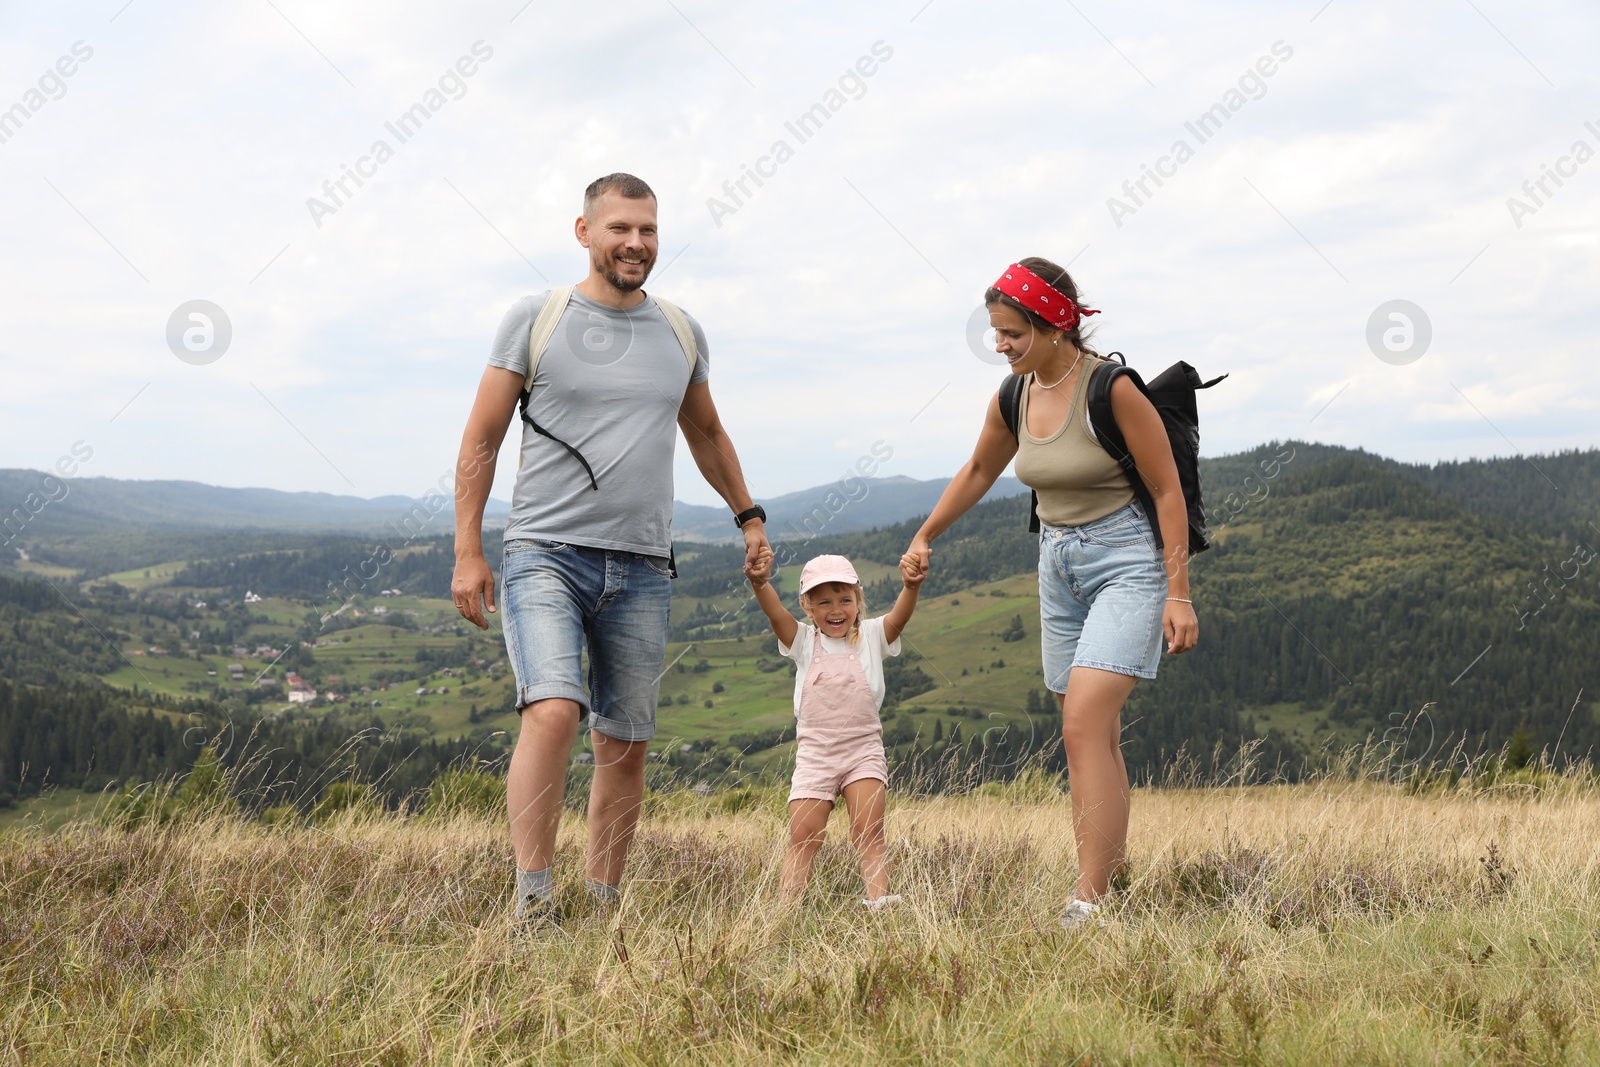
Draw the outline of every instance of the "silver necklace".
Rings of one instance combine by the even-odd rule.
[[[1080,348],[1078,355],[1071,367],[1054,383],[1047,385],[1040,381],[1037,372],[1035,372],[1034,379],[1034,383],[1044,390],[1052,390],[1061,384],[1066,378],[1070,376],[1076,368],[1082,357],[1083,352]]]

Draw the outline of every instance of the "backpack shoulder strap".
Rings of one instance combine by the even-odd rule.
[[[688,316],[673,303],[659,296],[651,296],[662,312],[678,341],[687,361],[689,373],[692,378],[698,359],[698,346]]]
[[[1028,383],[1028,375],[1008,374],[999,388],[998,399],[1002,416],[1013,437],[1020,442],[1020,410],[1022,398]],[[1031,498],[1029,524],[1028,528],[1031,533],[1039,533],[1038,500],[1037,492],[1031,492]]]
[[[1150,524],[1154,541],[1158,549],[1162,548],[1163,541],[1152,498],[1116,420],[1111,401],[1111,393],[1115,380],[1126,375],[1140,392],[1148,396],[1149,390],[1139,374],[1123,362],[1113,362],[1108,357],[1095,367],[1088,384],[1086,402],[1091,428],[1102,447],[1123,469],[1135,498],[1143,509]],[[1120,358],[1121,353],[1111,353]]]
[[[1127,375],[1142,393],[1148,392],[1144,382],[1137,372],[1123,364],[1106,359],[1099,363],[1092,372],[1087,389],[1086,405],[1093,434],[1110,456],[1119,463],[1132,479],[1135,475],[1135,464],[1116,421],[1111,401],[1111,390],[1117,378]]]
[[[554,288],[550,291],[544,304],[534,321],[530,331],[528,364],[524,384],[524,394],[531,393],[537,366],[554,333],[569,302],[575,286],[569,285]]]
[[[999,403],[1002,416],[1013,437],[1019,439],[1020,410],[1022,394],[1027,382],[1027,375],[1008,374],[999,388]]]

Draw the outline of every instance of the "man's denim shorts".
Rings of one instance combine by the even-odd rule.
[[[1088,667],[1145,679],[1155,678],[1163,641],[1162,620],[1168,586],[1164,568],[1143,509],[1136,501],[1099,520],[1077,527],[1041,526],[1039,569],[1043,665],[1046,684],[1053,693],[1065,693],[1072,667]]]
[[[536,701],[554,698],[570,699],[589,712],[591,730],[625,741],[644,741],[653,737],[670,608],[669,559],[542,540],[517,539],[506,541],[502,571],[501,609],[508,655],[516,678],[518,710]],[[583,684],[583,656],[586,644],[589,658],[588,685]]]

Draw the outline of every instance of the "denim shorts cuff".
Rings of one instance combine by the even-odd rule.
[[[1074,661],[1073,667],[1085,667],[1142,679],[1154,679],[1157,675],[1155,670],[1147,670],[1140,668],[1134,668],[1097,661],[1083,660]]]
[[[583,687],[559,681],[547,681],[519,687],[517,691],[517,706],[519,710],[536,701],[551,699],[561,699],[572,700],[579,705],[580,715],[587,713],[590,707],[589,695]]]
[[[656,735],[656,722],[629,722],[612,719],[597,715],[590,715],[590,730],[621,741],[634,742],[649,741]]]

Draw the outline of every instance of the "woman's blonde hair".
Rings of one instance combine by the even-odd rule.
[[[847,639],[852,647],[858,646],[860,638],[860,625],[867,611],[863,585],[858,582],[851,587],[853,599],[857,606],[857,616]],[[809,613],[809,594],[801,593],[799,599],[802,609]]]

